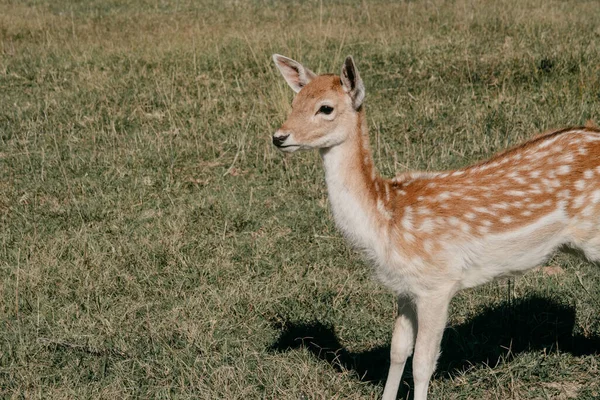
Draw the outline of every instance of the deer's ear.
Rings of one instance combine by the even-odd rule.
[[[364,100],[365,94],[365,90],[364,85],[352,57],[348,56],[346,59],[342,68],[341,79],[343,89],[348,93],[352,100],[353,105],[356,110],[360,108]]]
[[[296,61],[278,54],[274,54],[273,57],[275,64],[290,87],[297,93],[313,79],[316,77],[316,74]]]

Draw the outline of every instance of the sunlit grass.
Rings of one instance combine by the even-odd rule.
[[[0,396],[10,398],[191,398],[220,399],[376,398],[381,395],[395,306],[393,296],[372,279],[371,268],[349,249],[335,229],[330,216],[319,156],[306,152],[287,159],[273,149],[269,137],[285,118],[292,94],[271,64],[272,52],[294,57],[317,72],[338,72],[345,55],[353,54],[367,86],[367,114],[377,166],[386,176],[409,169],[447,169],[473,162],[544,130],[600,119],[600,9],[595,2],[575,1],[335,2],[131,1],[0,1]],[[432,398],[526,399],[598,398],[600,274],[597,267],[561,256],[552,261],[564,274],[538,272],[461,293],[454,301],[441,369],[431,386]],[[402,387],[405,396],[411,382],[409,372]],[[295,336],[306,337],[303,348]]]

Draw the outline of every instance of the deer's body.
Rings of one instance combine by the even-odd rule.
[[[476,286],[496,277],[520,272],[539,265],[560,245],[580,248],[591,259],[599,259],[600,233],[600,162],[600,132],[589,128],[576,128],[549,133],[502,154],[485,163],[453,171],[434,173],[410,173],[388,180],[374,174],[369,152],[365,145],[354,144],[356,156],[348,157],[349,149],[339,148],[322,151],[331,206],[337,225],[349,240],[365,251],[377,266],[377,272],[383,283],[399,294],[416,294],[433,286],[441,277],[444,284],[452,283],[458,289]]]
[[[374,262],[378,278],[399,296],[399,314],[392,339],[390,372],[384,393],[384,399],[395,399],[406,359],[414,349],[413,372],[415,384],[415,400],[425,399],[430,378],[435,366],[450,300],[458,290],[483,284],[497,277],[523,272],[542,263],[557,249],[563,246],[580,249],[589,260],[600,261],[600,130],[586,127],[566,129],[541,135],[488,161],[454,171],[406,173],[391,180],[380,178],[372,162],[363,104],[364,88],[351,57],[346,60],[341,77],[332,75],[317,76],[293,60],[275,55],[275,62],[292,88],[298,92],[291,115],[274,137],[274,142],[283,152],[318,147],[324,163],[326,180],[332,212],[337,225],[347,239],[363,251]]]

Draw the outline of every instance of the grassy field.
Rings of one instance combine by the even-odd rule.
[[[345,55],[354,55],[367,88],[367,112],[377,167],[386,176],[409,169],[445,169],[466,165],[549,128],[583,124],[589,118],[600,121],[600,8],[597,1],[521,0],[389,1],[304,1],[78,0],[0,1],[0,398],[79,399],[175,398],[226,399],[373,399],[382,395],[395,308],[394,297],[372,279],[372,271],[335,231],[328,206],[320,158],[311,152],[285,157],[272,148],[270,136],[285,118],[292,94],[270,61],[274,51],[297,59],[317,72],[338,72]],[[430,389],[432,399],[600,399],[600,268],[560,254],[545,267],[524,276],[462,292],[453,301],[440,364]],[[401,388],[401,398],[411,397],[410,367]]]

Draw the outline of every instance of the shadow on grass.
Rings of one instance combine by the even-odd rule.
[[[490,308],[462,324],[446,328],[442,344],[442,354],[439,360],[436,374],[437,378],[445,378],[472,367],[494,366],[503,361],[509,361],[515,355],[523,352],[536,351],[553,352],[557,350],[579,356],[600,353],[600,337],[596,336],[590,338],[577,334],[573,334],[575,323],[575,311],[572,307],[539,297],[532,297]],[[275,323],[281,331],[279,338],[270,346],[270,350],[278,352],[304,348],[320,359],[327,361],[332,367],[339,371],[355,371],[362,380],[382,385],[385,381],[389,364],[389,344],[362,352],[352,352],[345,349],[338,339],[333,326],[316,321],[312,322],[293,322],[284,320]],[[412,385],[410,359],[407,365],[405,375],[409,377],[408,383]],[[401,388],[401,396],[405,394],[407,388]]]

